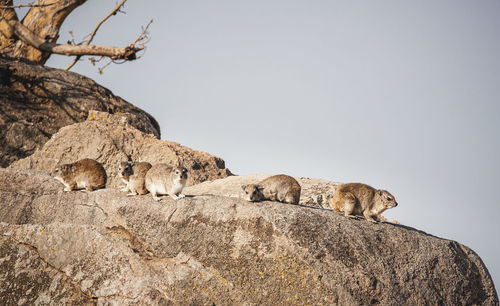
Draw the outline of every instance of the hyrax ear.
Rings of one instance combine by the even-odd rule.
[[[383,191],[379,190],[378,191],[379,196],[382,196],[382,192]]]
[[[262,192],[264,188],[262,186],[258,186],[257,184],[256,189],[261,192]]]
[[[244,192],[246,189],[246,185],[242,185],[241,187]]]

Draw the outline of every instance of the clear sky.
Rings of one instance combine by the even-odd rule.
[[[103,25],[95,40],[95,44],[124,46],[133,41],[150,19],[155,19],[149,30],[152,37],[144,57],[135,62],[108,66],[102,75],[85,59],[72,70],[89,76],[121,97],[151,113],[161,125],[163,138],[222,157],[235,174],[280,173],[346,182],[357,181],[388,190],[395,195],[400,205],[383,215],[436,236],[459,241],[476,251],[486,264],[498,288],[500,281],[500,221],[496,219],[500,214],[500,0],[465,1],[461,0],[380,1],[211,0],[145,1],[129,0],[125,7],[126,14],[119,14]],[[115,6],[116,1],[90,0],[70,15],[61,32],[60,42],[68,41],[70,29],[77,40],[90,33],[99,20]],[[62,56],[52,56],[48,66],[65,67],[71,60]]]

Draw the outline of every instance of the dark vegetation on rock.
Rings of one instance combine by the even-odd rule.
[[[160,127],[156,121],[151,115],[120,98],[107,89],[99,85],[92,80],[78,74],[57,69],[11,61],[0,58],[0,166],[6,167],[16,160],[30,155],[51,138],[61,127],[86,120],[90,110],[103,111],[114,114],[122,114],[128,117],[130,124],[143,132],[160,137]]]

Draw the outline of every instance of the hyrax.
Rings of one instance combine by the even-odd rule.
[[[293,204],[298,204],[300,199],[301,187],[297,181],[291,176],[280,174],[282,175],[275,175],[267,178],[256,184],[242,185],[243,193],[243,198],[248,201],[263,201],[265,200],[276,201]]]
[[[331,201],[331,205],[333,209],[339,212],[344,212],[344,215],[350,217],[353,215],[363,215],[365,219],[371,222],[381,221],[380,215],[387,209],[395,207],[398,205],[393,195],[384,190],[377,190],[368,185],[360,183],[348,183],[342,185],[337,188]]]
[[[175,201],[186,196],[181,193],[187,181],[187,169],[183,167],[173,167],[163,163],[152,166],[146,174],[145,179],[145,184],[146,188],[152,195],[155,201],[159,201],[162,199],[157,195],[170,195]]]
[[[75,189],[84,189],[89,192],[99,188],[105,187],[107,178],[106,172],[103,166],[98,162],[92,159],[83,159],[73,163],[60,165],[55,168],[52,174],[55,178],[65,185],[64,191],[71,191]]]
[[[136,195],[138,194],[143,195],[148,192],[145,186],[145,176],[148,171],[152,166],[149,162],[139,162],[135,163],[125,162],[118,162],[117,166],[118,168],[118,175],[126,185],[121,190],[126,192],[129,191],[131,192],[126,195],[129,196]]]

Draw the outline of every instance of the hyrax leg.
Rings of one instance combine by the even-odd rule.
[[[378,219],[377,216],[372,216],[375,217],[377,219],[377,220],[374,219],[373,219],[371,214],[370,214],[369,210],[367,210],[363,212],[363,214],[366,220],[376,224]]]
[[[129,191],[129,184],[128,183],[120,189],[121,191],[125,192]]]
[[[297,204],[293,195],[287,194],[285,197],[283,202],[285,203],[292,204]]]
[[[67,192],[71,191],[76,188],[76,183],[72,183],[74,184],[65,184],[65,186],[64,191]]]
[[[269,191],[265,193],[264,194],[265,198],[270,201],[280,201],[278,194],[278,192],[276,191]]]
[[[133,185],[128,184],[128,189],[130,192],[126,195],[129,196],[133,196],[138,195],[137,191],[134,187]]]
[[[90,183],[86,182],[88,183],[85,183],[84,187],[86,192],[91,192],[95,189],[93,187]]]
[[[174,200],[178,200],[183,198],[186,196],[183,194],[179,194],[177,195],[173,194],[169,194],[169,196],[173,198]]]
[[[355,218],[355,216],[353,214],[355,207],[356,203],[356,199],[355,196],[351,193],[345,193],[344,196],[345,199],[343,205],[342,204],[342,209],[343,211],[345,216],[348,217]]]
[[[134,191],[131,191],[131,192],[126,195],[129,196],[133,196],[138,195],[138,193]]]
[[[154,200],[156,201],[160,201],[161,199],[161,197],[159,197],[155,188],[151,188],[153,189],[150,191],[152,195]]]

